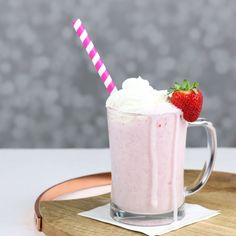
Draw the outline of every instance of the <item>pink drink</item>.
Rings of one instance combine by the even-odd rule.
[[[161,214],[176,211],[184,202],[184,188],[183,177],[186,135],[187,123],[181,119],[181,111],[173,106],[164,107],[166,106],[159,106],[160,112],[155,111],[155,115],[143,115],[126,113],[112,109],[108,109],[108,119],[110,147],[112,159],[112,202],[121,209],[128,212],[146,214]]]
[[[146,226],[168,224],[184,217],[184,205],[185,197],[195,193],[205,185],[212,171],[215,158],[215,152],[217,145],[216,132],[211,122],[201,119],[191,123],[186,122],[182,116],[182,111],[169,102],[167,91],[153,89],[146,80],[139,78],[126,79],[122,85],[122,89],[115,92],[109,97],[106,103],[107,111],[112,170],[112,188],[110,213],[112,218],[120,222],[129,224]],[[209,163],[205,164],[203,170],[195,184],[189,187],[184,188],[184,166],[185,148],[187,127],[204,127],[207,133],[208,143],[211,151]]]

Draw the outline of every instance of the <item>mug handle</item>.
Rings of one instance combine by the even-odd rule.
[[[217,141],[216,131],[212,123],[208,121],[203,118],[199,118],[197,121],[188,123],[188,127],[204,127],[205,130],[207,134],[208,147],[210,148],[210,159],[208,163],[206,161],[203,168],[197,179],[192,185],[185,188],[185,196],[187,197],[192,195],[199,191],[206,183],[213,169],[216,155]]]

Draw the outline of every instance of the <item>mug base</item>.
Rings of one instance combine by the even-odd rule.
[[[174,222],[174,211],[169,212],[161,214],[140,214],[127,212],[123,210],[121,210],[118,206],[111,202],[110,207],[110,214],[113,219],[119,222],[131,225],[140,226],[157,226],[170,224]],[[184,204],[182,204],[177,210],[177,220],[181,220],[184,217],[185,213],[184,208]]]

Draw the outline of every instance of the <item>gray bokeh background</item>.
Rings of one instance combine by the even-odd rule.
[[[169,87],[174,81],[188,78],[192,81],[196,80],[200,82],[205,98],[204,109],[201,115],[213,121],[216,127],[220,146],[236,146],[236,29],[236,0],[230,0],[121,0],[67,0],[0,0],[0,136],[0,147],[30,148],[99,147],[108,147],[106,119],[106,113],[104,105],[107,94],[94,69],[71,26],[71,20],[80,16],[119,88],[125,78],[139,75],[148,80],[155,87],[161,89]],[[190,132],[188,139],[188,145],[192,146],[203,145],[204,139],[201,132],[195,130]]]

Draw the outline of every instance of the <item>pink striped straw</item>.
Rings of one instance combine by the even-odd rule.
[[[85,28],[80,19],[77,19],[72,22],[74,28],[77,34],[81,41],[83,46],[86,50],[89,57],[92,61],[94,65],[96,70],[98,73],[108,92],[110,94],[116,91],[117,91],[116,85],[115,84],[110,75],[103,62],[98,53]]]

